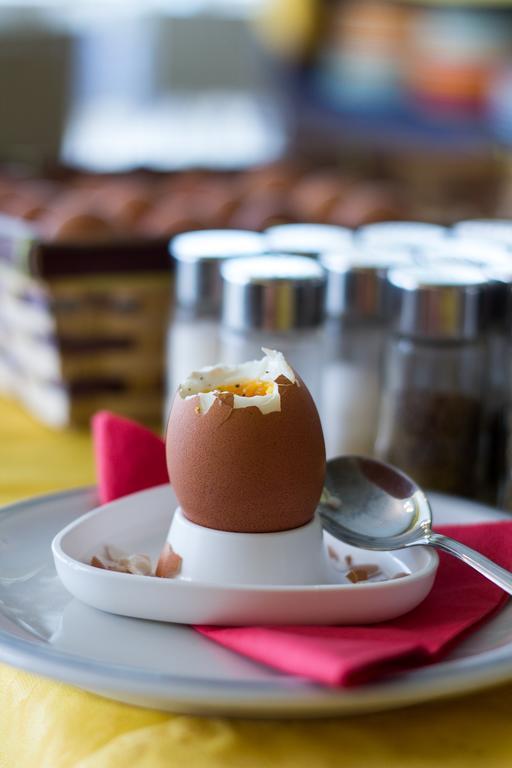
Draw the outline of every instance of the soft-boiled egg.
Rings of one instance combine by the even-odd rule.
[[[166,441],[167,463],[171,482],[184,514],[192,522],[206,527],[225,531],[260,533],[292,529],[304,525],[312,519],[322,491],[325,473],[325,448],[320,420],[313,400],[307,388],[279,351],[265,350],[263,359],[236,365],[218,365],[204,368],[190,374],[177,391],[170,414]]]

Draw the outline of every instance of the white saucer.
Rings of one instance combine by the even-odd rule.
[[[414,608],[426,597],[432,587],[438,563],[437,554],[428,548],[417,548],[389,553],[372,553],[346,546],[325,533],[325,544],[333,548],[343,568],[346,555],[351,555],[355,563],[375,563],[390,576],[389,580],[376,582],[300,584],[225,584],[214,581],[198,581],[182,576],[167,579],[113,572],[88,565],[92,556],[100,553],[107,543],[131,553],[147,553],[155,561],[166,539],[176,502],[170,486],[166,485],[128,496],[93,510],[64,528],[53,540],[52,549],[58,575],[68,591],[87,605],[112,613],[131,617],[187,624],[234,625],[289,624],[334,624],[371,623],[395,618]],[[405,577],[393,579],[392,575],[407,572]]]

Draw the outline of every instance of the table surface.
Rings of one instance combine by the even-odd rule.
[[[314,721],[247,721],[222,718],[201,718],[144,710],[107,700],[0,664],[0,768],[114,768],[122,767],[153,768],[185,765],[189,768],[250,768],[258,766],[288,768],[381,768],[474,767],[499,768],[512,765],[512,684],[453,700],[431,703],[385,713]],[[90,437],[86,432],[53,432],[37,424],[11,403],[0,400],[0,503],[93,482],[94,474]]]

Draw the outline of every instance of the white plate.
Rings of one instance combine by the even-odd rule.
[[[216,645],[187,627],[115,616],[88,607],[71,597],[58,580],[49,546],[58,530],[98,505],[94,490],[86,489],[29,500],[3,509],[0,514],[0,661],[5,662],[125,702],[179,712],[263,716],[318,716],[383,709],[471,690],[512,679],[512,608],[510,604],[461,644],[442,662],[396,675],[384,681],[352,689],[328,689],[271,670]],[[505,518],[499,512],[465,501],[431,494],[436,522],[468,523]]]
[[[71,594],[91,607],[130,617],[188,624],[235,625],[286,624],[363,624],[395,618],[417,606],[428,594],[433,584],[438,562],[437,554],[427,547],[380,553],[367,552],[343,544],[327,534],[322,543],[322,531],[318,520],[295,530],[262,534],[242,534],[214,531],[188,522],[180,512],[173,514],[177,504],[172,488],[168,484],[127,496],[93,510],[64,528],[53,540],[52,549],[58,575]],[[167,537],[172,518],[171,542],[183,559],[182,574],[171,579],[112,572],[89,565],[91,557],[101,553],[105,544],[113,545],[129,553],[148,553],[155,563]],[[391,578],[384,581],[349,583],[328,562],[327,545],[335,552],[342,569],[346,556],[351,556],[355,564],[374,563]],[[286,583],[288,561],[296,583]],[[410,574],[397,580],[390,577],[401,572]],[[273,568],[276,572],[277,586],[272,583]],[[267,577],[266,584],[252,579]],[[194,573],[209,581],[194,579]],[[312,576],[306,582],[302,576]]]

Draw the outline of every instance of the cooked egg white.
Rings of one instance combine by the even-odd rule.
[[[263,348],[264,356],[261,360],[255,360],[232,366],[222,364],[206,367],[191,373],[178,389],[178,394],[183,400],[198,396],[200,413],[207,413],[220,393],[233,393],[233,408],[257,407],[264,414],[281,410],[281,399],[278,385],[276,381],[281,375],[285,377],[293,384],[298,384],[294,373],[281,352]]]

